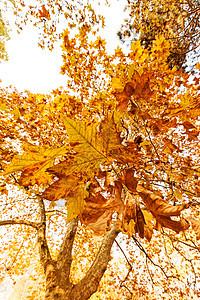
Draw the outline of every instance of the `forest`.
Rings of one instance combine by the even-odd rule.
[[[0,60],[9,59],[6,50],[6,41],[9,37],[9,20],[5,20],[4,13],[10,8],[19,34],[31,22],[39,31],[38,47],[53,50],[55,44],[60,43],[63,62],[60,72],[66,78],[66,85],[47,94],[33,93],[29,91],[20,92],[15,88],[0,88],[0,205],[1,209],[0,226],[0,281],[2,285],[9,277],[13,290],[8,299],[63,300],[108,300],[199,299],[200,295],[200,101],[200,5],[198,0],[124,0],[127,17],[116,32],[121,44],[111,54],[108,50],[109,46],[101,35],[102,29],[107,30],[104,16],[98,13],[99,1],[49,0],[6,0],[0,12]],[[101,0],[108,8],[110,0]]]

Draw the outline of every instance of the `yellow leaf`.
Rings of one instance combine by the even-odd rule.
[[[135,64],[133,64],[129,66],[128,71],[128,80],[131,81],[132,79],[132,75],[134,74],[135,68]]]
[[[84,183],[79,182],[79,184],[75,190],[68,194],[66,206],[67,206],[67,223],[71,221],[74,218],[81,215],[83,211],[84,207],[86,203],[84,199],[88,196],[89,192],[85,189],[84,184]]]
[[[113,78],[112,81],[112,88],[117,91],[119,92],[123,91],[125,84],[124,80],[121,78]]]
[[[175,189],[174,191],[174,195],[177,199],[182,200],[182,195],[180,191],[181,190]]]
[[[47,149],[42,147],[39,147],[28,144],[25,145],[26,152],[21,155],[15,155],[13,159],[10,164],[6,166],[4,171],[1,175],[8,175],[15,172],[22,172],[18,181],[20,185],[26,186],[27,185],[41,184],[42,183],[49,184],[51,181],[51,176],[45,171],[49,168],[53,166],[55,158],[59,157],[60,155],[64,155],[67,151],[65,147],[57,148],[51,148]]]

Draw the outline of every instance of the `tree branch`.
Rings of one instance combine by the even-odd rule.
[[[4,221],[0,221],[0,226],[7,225],[25,225],[30,226],[36,229],[40,228],[39,227],[39,224],[34,222],[22,220],[2,220]]]
[[[56,265],[58,272],[58,276],[60,277],[59,282],[60,287],[65,288],[70,283],[69,280],[70,271],[72,260],[72,249],[75,236],[78,224],[78,218],[76,218],[71,221],[68,226],[59,252]]]
[[[44,201],[38,196],[36,196],[37,198],[40,210],[40,215],[41,219],[40,223],[38,227],[38,237],[39,251],[41,264],[42,264],[45,272],[46,274],[46,269],[48,264],[50,263],[51,265],[53,262],[50,253],[49,248],[47,243],[46,234],[46,218]]]
[[[115,238],[115,242],[122,253],[129,267],[127,273],[125,277],[122,281],[120,285],[120,287],[125,287],[123,288],[127,289],[131,296],[132,298],[133,294],[129,288],[124,284],[125,282],[128,278],[130,274],[130,273],[132,270],[133,269],[131,264],[128,259],[124,251],[120,245]]]
[[[90,268],[82,280],[79,281],[73,288],[70,294],[70,299],[83,300],[88,300],[91,295],[97,291],[99,284],[100,281],[106,270],[108,263],[109,262],[111,258],[110,253],[112,246],[116,238],[120,231],[120,230],[116,228],[116,225],[113,225],[111,229],[104,237],[102,241],[97,254]]]

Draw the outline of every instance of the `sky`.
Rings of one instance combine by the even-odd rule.
[[[28,90],[34,93],[48,93],[57,88],[65,85],[65,76],[60,74],[60,68],[62,64],[62,53],[60,48],[57,44],[54,51],[44,50],[38,47],[38,34],[36,29],[30,26],[22,31],[19,36],[16,31],[10,32],[10,40],[6,43],[6,47],[9,58],[6,62],[2,61],[0,64],[0,87],[7,87],[11,86],[15,87],[20,91]],[[108,51],[112,52],[118,45],[122,46],[117,36],[117,31],[119,30],[125,16],[123,10],[126,0],[120,0],[118,1],[114,1],[110,8],[101,8],[106,19],[106,23],[107,25],[104,31],[103,37],[107,42],[109,44]],[[3,283],[0,284],[0,300],[8,300],[12,292],[12,281],[6,277]]]
[[[1,87],[6,87],[11,85],[21,91],[28,90],[34,93],[47,93],[54,89],[65,85],[65,77],[60,74],[60,68],[62,64],[62,53],[59,45],[56,45],[55,51],[43,50],[37,46],[38,40],[38,35],[37,30],[29,25],[29,27],[25,28],[20,35],[14,31],[10,33],[10,39],[6,44],[6,48],[8,53],[9,59],[7,62],[0,62],[0,78],[2,82],[0,84]],[[117,31],[119,30],[125,16],[123,10],[126,0],[120,0],[118,1],[113,1],[110,8],[103,6],[101,6],[101,11],[105,15],[107,25],[104,31],[104,35],[103,36],[109,45],[109,50],[111,51],[119,45],[121,44],[117,36]]]

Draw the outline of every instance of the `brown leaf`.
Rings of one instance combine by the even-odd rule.
[[[184,209],[188,208],[190,204],[186,203],[188,204],[178,205],[174,206],[170,204],[161,197],[150,191],[146,189],[140,185],[137,188],[138,193],[142,199],[145,204],[147,208],[154,216],[159,223],[163,226],[171,229],[178,233],[179,232],[185,230],[189,227],[189,223],[186,220],[182,219],[178,221],[174,220],[171,219],[172,216],[180,216],[180,212]]]
[[[41,197],[46,199],[50,201],[56,201],[62,198],[66,198],[69,193],[77,186],[77,180],[74,176],[70,175],[71,176],[63,177],[56,181],[47,188],[46,189],[41,195]]]
[[[116,99],[119,103],[117,107],[118,109],[125,110],[127,109],[128,103],[135,90],[134,87],[131,82],[128,82],[125,86],[123,91],[118,93],[117,92],[113,93],[116,98]]]
[[[117,213],[122,214],[123,208],[123,203],[121,199],[121,192],[122,188],[121,183],[117,182],[115,182],[115,186],[113,188],[113,194],[111,195],[107,198],[102,195],[100,191],[99,190],[96,194],[93,189],[94,188],[90,189],[90,193],[89,197],[85,198],[86,205],[85,206],[83,212],[81,216],[81,222],[88,226],[89,227],[93,230],[95,234],[100,235],[106,232],[109,226],[110,222],[111,219],[114,212],[119,212]],[[97,189],[98,184],[96,184],[95,189]]]
[[[196,128],[193,124],[187,121],[186,121],[183,123],[182,124],[186,130],[192,129]]]
[[[187,217],[187,219],[190,223],[192,227],[192,228],[194,231],[196,235],[196,239],[199,240],[200,240],[200,221],[195,219],[191,217]]]
[[[183,218],[177,221],[175,220],[173,220],[169,217],[162,216],[160,215],[156,215],[156,218],[160,225],[167,228],[171,229],[177,233],[180,233],[178,232],[183,231],[189,228],[189,222],[185,219]]]
[[[138,182],[134,175],[135,173],[135,172],[134,168],[132,168],[124,170],[124,173],[122,177],[122,182],[130,191],[135,192],[136,190],[137,184]]]
[[[130,236],[135,232],[136,233],[138,233],[141,238],[144,238],[144,230],[145,220],[139,204],[137,200],[128,190],[126,193],[124,211],[123,210],[122,221],[122,227],[123,231],[127,232],[128,230],[128,233]],[[133,220],[135,225],[134,230],[134,232],[133,231],[132,226],[130,227],[129,225],[131,221],[132,220]]]

